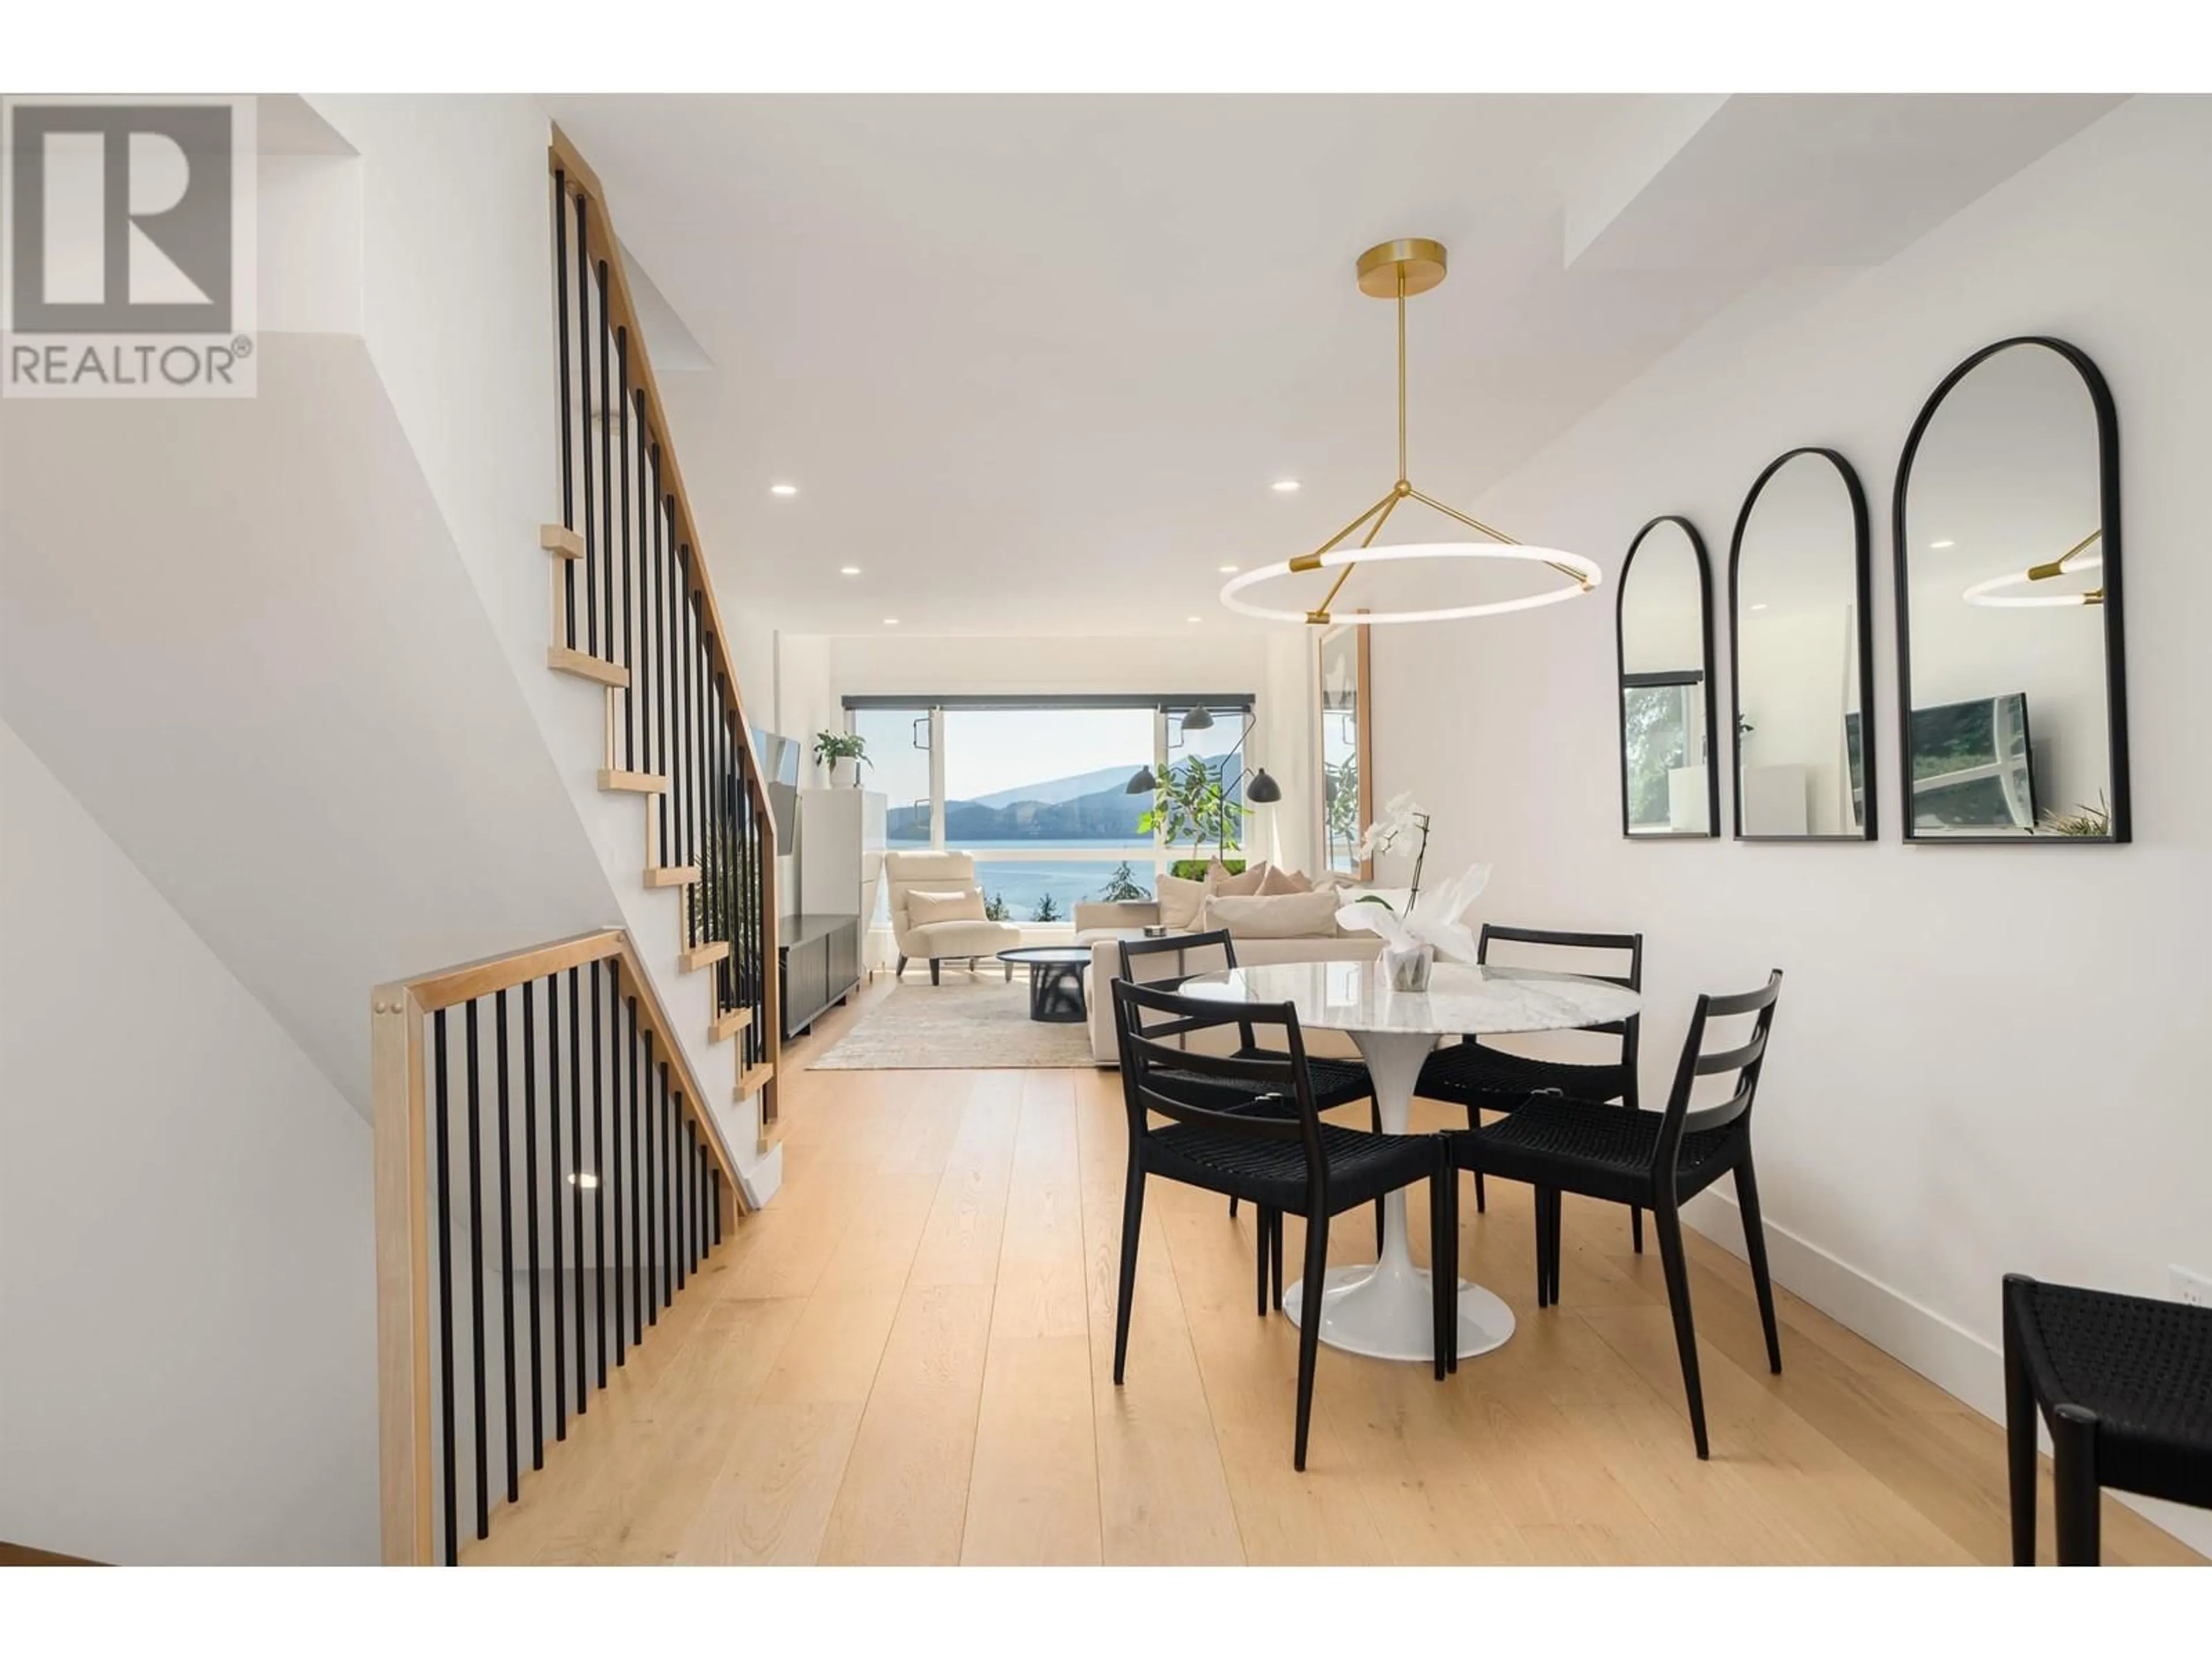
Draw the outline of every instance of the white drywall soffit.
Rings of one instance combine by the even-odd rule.
[[[1475,505],[1532,538],[1615,558],[1654,513],[1686,514],[1714,548],[1721,596],[1729,531],[1750,482],[1777,453],[1808,441],[1833,445],[1861,470],[1874,514],[1875,754],[1883,840],[1814,847],[1625,842],[1620,836],[1613,605],[1564,606],[1508,625],[1394,629],[1375,642],[1377,769],[1387,787],[1416,787],[1436,819],[1431,868],[1492,862],[1482,917],[1527,925],[1642,929],[1648,941],[1645,1099],[1662,1100],[1694,994],[1756,983],[1777,964],[1789,973],[1759,1109],[1759,1182],[1784,1280],[1985,1410],[1997,1407],[1998,1283],[2006,1270],[2166,1296],[2167,1264],[2212,1267],[2212,1119],[2201,1108],[2203,973],[2185,920],[2212,915],[2212,772],[2203,763],[2200,711],[2212,704],[2212,657],[2202,649],[2212,568],[2201,556],[2202,459],[2212,440],[2199,366],[2212,357],[2201,274],[2212,259],[2212,100],[2143,98],[2120,107],[1911,246],[1793,317],[1749,301],[1668,356]],[[2072,339],[2100,363],[2118,401],[2127,529],[2130,743],[2138,839],[2131,848],[1908,848],[1898,841],[1894,611],[1887,513],[1898,454],[1923,400],[1955,362],[1990,340],[2038,331]],[[1698,1214],[1724,1243],[1737,1238],[1734,1215],[1717,1200]],[[2185,1536],[2212,1548],[2203,1516]]]
[[[123,1564],[373,1563],[378,1553],[372,1191],[369,1133],[339,1093],[9,726],[0,725],[0,789],[7,855],[0,863],[0,1537]]]
[[[1451,248],[1451,280],[1411,307],[1414,479],[1434,495],[1462,502],[1498,480],[1749,288],[1809,261],[1884,258],[2102,110],[2097,99],[1481,97],[546,99],[606,184],[618,229],[714,367],[670,378],[667,401],[690,473],[707,552],[720,584],[795,633],[875,632],[887,615],[915,631],[1066,635],[1144,633],[1194,612],[1215,632],[1267,630],[1218,606],[1221,564],[1250,568],[1316,547],[1389,482],[1394,401],[1392,310],[1356,293],[1350,266],[1363,248],[1395,235],[1434,235]],[[1426,573],[1486,597],[1510,572],[1456,568]]]
[[[367,991],[377,982],[599,927],[619,912],[614,893],[359,338],[273,334],[263,341],[258,398],[234,402],[0,403],[0,709],[149,879],[365,1116],[368,1107]],[[633,825],[630,883],[643,836]],[[535,613],[545,615],[541,563]],[[515,560],[532,551],[519,531]]]

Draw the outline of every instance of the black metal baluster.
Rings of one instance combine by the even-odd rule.
[[[688,1175],[691,1137],[689,1119],[679,1112],[675,1142],[678,1155],[672,1171],[675,1201],[673,1218],[675,1222],[674,1253],[678,1286],[679,1292],[686,1282],[688,1265],[689,1198]]]
[[[472,1355],[477,1535],[481,1540],[488,1535],[488,1492],[487,1403],[483,1373],[485,1359],[480,1133],[480,1092],[477,1005],[474,1000],[465,1006],[465,1045],[467,1070],[467,1111],[469,1206],[471,1272]]]
[[[549,1162],[548,1173],[552,1269],[553,1355],[552,1371],[555,1392],[556,1439],[565,1441],[567,1430],[566,1338],[562,1186],[564,1175],[561,1136],[561,1066],[560,981],[557,971],[548,975],[548,1011]]]
[[[442,1496],[446,1564],[453,1565],[457,1559],[454,1346],[453,1335],[451,1254],[449,1094],[446,1010],[441,1008],[433,1014],[435,1123],[435,1193],[437,1221],[438,1298],[441,1370]]]
[[[585,1253],[581,1174],[583,1139],[581,1114],[584,1082],[581,1052],[580,969],[568,969],[570,1091],[570,1118],[573,1170],[568,1173],[574,1253],[574,1323],[575,1336],[575,1371],[576,1411],[580,1417],[588,1410],[588,1344],[585,1304]]]
[[[500,1224],[501,1234],[503,1356],[505,1380],[508,1503],[519,1500],[518,1395],[514,1349],[514,1279],[511,1186],[507,993],[501,988],[495,998],[496,1109],[499,1147]]]
[[[642,1073],[640,1069],[639,1021],[635,997],[631,1001],[630,1046],[629,1136],[630,1149],[629,1219],[631,1287],[630,1309],[634,1341],[641,1341],[644,1326],[643,1277],[639,1254],[641,1231],[638,1206],[641,1154],[639,1139],[641,1085],[650,1079],[652,1032],[644,1031],[645,1063]]]
[[[646,1037],[648,1091],[645,1104],[644,1241],[646,1279],[646,1304],[648,1324],[657,1325],[659,1304],[652,1253],[656,1233],[656,1185],[657,1156],[656,1139],[659,1089],[665,1085],[665,1078],[657,1083],[653,1060],[653,1035],[648,1031]]]
[[[661,447],[657,441],[651,446],[649,467],[653,507],[652,515],[653,557],[664,591],[673,587],[667,574],[669,543],[665,532],[665,508],[661,481]],[[656,801],[660,831],[658,844],[662,865],[673,866],[681,863],[674,849],[672,805],[665,792]],[[664,671],[662,693],[657,700],[658,747],[665,769],[668,751],[666,675]],[[665,605],[656,606],[655,622],[660,657],[664,665],[669,662]],[[688,911],[693,897],[687,890],[684,899]]]
[[[575,413],[582,477],[586,650],[591,654],[599,655],[598,602],[598,574],[603,550],[599,548],[590,444],[590,420],[592,404],[591,361],[589,343],[590,295],[586,198],[580,193],[575,199],[579,360],[580,400]]]
[[[567,263],[568,197],[564,171],[555,171],[555,207],[556,299],[562,442],[561,462],[562,523],[573,532],[575,525],[572,449],[574,442],[574,404],[571,374],[568,330],[570,325]],[[576,588],[575,560],[562,560],[565,588],[566,647],[576,648]]]
[[[624,1365],[629,1339],[624,1279],[621,1256],[623,1227],[623,1155],[622,1109],[623,1069],[622,1063],[623,1015],[626,1001],[635,1018],[635,1002],[623,997],[618,959],[608,959],[613,998],[611,1012],[615,1048],[610,1078],[610,1139],[612,1147],[611,1184],[601,1187],[602,1208],[611,1200],[616,1258],[614,1279],[614,1321],[616,1365]]]
[[[544,1468],[544,1439],[541,1332],[538,1186],[538,1182],[537,1077],[533,981],[524,981],[521,989],[524,1096],[526,1224],[527,1240],[526,1257],[529,1287],[529,1342],[533,1471]]]
[[[721,1240],[721,1205],[720,1200],[721,1182],[717,1179],[709,1183],[709,1195],[711,1206],[712,1243],[718,1247]]]
[[[690,1254],[693,1273],[696,1274],[702,1251],[701,1206],[703,1189],[702,1165],[703,1148],[696,1126],[690,1141],[690,1202],[687,1207]]]
[[[628,327],[616,330],[617,378],[610,383],[611,409],[608,423],[618,427],[618,440],[612,447],[620,455],[620,532],[623,633],[627,661],[632,667],[631,683],[624,692],[627,768],[633,771],[639,769],[637,750],[639,702],[644,674],[633,590],[633,552],[630,532],[629,495]]]
[[[675,1169],[677,1165],[677,1107],[674,1092],[661,1090],[661,1306],[676,1300],[675,1261],[677,1258],[677,1217],[672,1198],[675,1196]]]
[[[604,1198],[605,1164],[603,1140],[606,1075],[602,1057],[601,976],[595,963],[591,973],[592,1113],[592,1173],[595,1182],[593,1211],[596,1241],[595,1308],[597,1334],[597,1385],[604,1389],[606,1380],[606,1340],[607,1336],[605,1212]]]
[[[667,674],[667,660],[657,635],[659,579],[650,526],[651,504],[647,470],[645,415],[641,393],[629,394],[635,404],[635,444],[629,449],[629,464],[636,479],[637,520],[635,524],[640,590],[640,655],[641,663],[650,663],[650,671],[640,683],[644,699],[639,703],[641,769],[651,773],[656,770],[653,737],[653,713]],[[625,401],[625,421],[631,416],[630,401]],[[656,856],[656,862],[665,864],[665,856]],[[657,854],[665,854],[657,842]]]
[[[617,629],[615,539],[612,533],[613,490],[611,424],[606,407],[611,390],[611,326],[608,309],[608,267],[605,259],[595,263],[600,350],[599,375],[600,401],[590,411],[599,425],[600,510],[605,518],[601,535],[609,659],[622,659],[622,641]]]

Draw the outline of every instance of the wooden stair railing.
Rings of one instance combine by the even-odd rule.
[[[371,996],[382,1555],[386,1564],[455,1564],[467,1538],[484,1538],[500,1501],[519,1502],[525,1481],[590,1406],[745,1207],[735,1164],[627,932],[610,929],[378,988]]]
[[[712,971],[715,997],[707,1038],[738,1042],[738,1098],[760,1094],[763,1146],[776,1125],[781,1028],[775,836],[769,803],[718,605],[601,185],[566,136],[556,126],[550,148],[560,393],[562,524],[541,528],[540,548],[552,558],[550,667],[605,688],[603,790],[638,795],[646,817],[645,886],[675,890],[684,905],[683,972]]]

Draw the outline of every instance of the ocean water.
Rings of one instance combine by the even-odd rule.
[[[1049,895],[1060,920],[1071,920],[1074,903],[1098,899],[1124,860],[1130,866],[1130,878],[1148,899],[1152,896],[1154,873],[1152,848],[1094,847],[1082,843],[1060,843],[1066,851],[1088,854],[1083,858],[1054,862],[991,859],[992,842],[974,841],[957,848],[976,855],[978,884],[987,896],[1004,899],[1010,921],[1031,921],[1042,900]],[[1027,851],[1054,844],[1024,840],[1018,844]],[[891,851],[908,844],[892,842]]]

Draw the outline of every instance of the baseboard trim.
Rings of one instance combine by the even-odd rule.
[[[1768,1218],[1764,1230],[1774,1280],[1994,1422],[2003,1422],[2002,1350],[1990,1341]],[[1741,1213],[1731,1196],[1710,1188],[1685,1205],[1682,1218],[1690,1226],[1741,1261],[1744,1255]],[[2212,1557],[2212,1514],[2125,1492],[2112,1496],[2201,1553]]]

